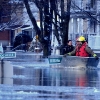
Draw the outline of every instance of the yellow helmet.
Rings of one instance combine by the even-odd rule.
[[[83,41],[87,41],[85,39],[85,37],[81,36],[76,40],[81,42]]]

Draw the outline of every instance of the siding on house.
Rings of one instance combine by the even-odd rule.
[[[6,30],[1,32],[0,33],[0,43],[2,43],[3,47],[7,47],[5,46],[9,45],[10,39],[10,34],[8,30]]]

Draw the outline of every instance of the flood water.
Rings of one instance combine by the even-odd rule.
[[[8,74],[8,77],[6,76],[0,78],[0,100],[100,100],[100,70],[88,70],[80,69],[82,70],[75,69],[71,69],[59,67],[56,66],[58,65],[50,65],[50,66],[42,62],[33,62],[27,63],[23,62],[19,63],[20,62],[14,62],[12,66],[13,70],[12,69],[13,73],[10,77]]]

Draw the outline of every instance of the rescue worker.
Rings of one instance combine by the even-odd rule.
[[[92,50],[88,45],[85,39],[85,37],[81,36],[76,40],[76,45],[75,49],[71,52],[64,55],[64,56],[69,55],[73,55],[83,57],[89,57],[90,55],[96,58],[97,61],[98,59],[98,57]]]
[[[72,44],[72,40],[68,40],[65,46],[61,45],[60,48],[60,54],[63,55],[70,52],[74,50],[74,46]]]
[[[71,52],[74,50],[74,46],[72,44],[72,40],[68,40],[67,43],[67,45],[63,48],[64,50],[63,49],[64,53],[65,54]]]
[[[36,52],[41,52],[42,50],[42,46],[40,42],[39,43],[38,35],[36,35],[35,38],[34,37],[29,48],[29,51]]]

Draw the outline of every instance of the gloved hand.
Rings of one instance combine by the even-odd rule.
[[[94,56],[97,61],[99,59],[97,55],[95,54],[94,53],[93,58]]]
[[[64,57],[69,56],[72,54],[68,53],[63,55]]]
[[[71,56],[71,53],[67,53],[68,56]]]

